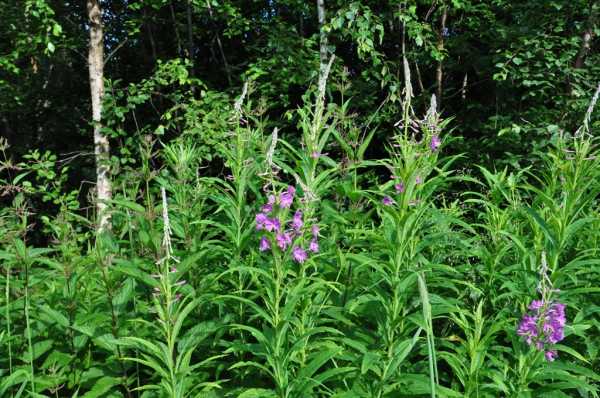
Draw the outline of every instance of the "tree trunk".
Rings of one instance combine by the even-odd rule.
[[[152,58],[152,66],[156,65],[157,59],[157,57],[156,42],[155,42],[152,30],[152,21],[150,17],[148,17],[148,15],[145,7],[143,11],[144,24],[147,32],[150,45],[151,54]]]
[[[170,3],[169,6],[172,22],[176,39],[177,47],[177,55],[178,57],[182,57],[182,48],[181,39],[179,34],[179,30],[177,24],[176,16],[175,15],[175,11],[172,3]]]
[[[326,17],[325,8],[325,0],[317,0],[318,21],[320,30],[320,50],[319,57],[320,61],[319,82],[320,87],[322,83],[321,80],[324,76],[328,61],[327,44],[327,36],[324,27]]]
[[[595,24],[595,20],[592,8],[590,6],[590,14],[589,18],[587,22],[587,27],[584,32],[582,36],[582,42],[575,61],[574,66],[577,70],[583,67],[586,55],[587,55],[591,48],[591,44],[594,32]]]
[[[102,21],[102,11],[100,5],[100,0],[87,0],[87,9],[90,26],[90,38],[88,59],[90,88],[91,92],[92,114],[97,180],[96,191],[97,195],[97,216],[98,222],[97,229],[99,233],[110,229],[110,215],[107,208],[112,195],[109,160],[110,154],[110,148],[108,138],[102,134],[102,103],[104,92],[103,72],[104,66],[103,30]]]
[[[217,42],[224,66],[228,83],[231,88],[232,85],[232,81],[230,68],[224,51],[218,28],[215,22],[214,27]],[[209,0],[206,0],[207,7],[211,18],[214,22],[214,17],[212,8]]]
[[[437,111],[440,112],[442,104],[443,80],[443,59],[439,59],[436,72],[436,83]],[[447,7],[443,7],[443,11],[440,25],[438,45],[437,48],[441,56],[444,49],[444,38],[447,33],[446,27],[447,13]]]
[[[586,26],[581,38],[581,43],[580,47],[573,64],[574,69],[580,69],[584,67],[585,58],[590,50],[592,41],[594,35],[595,23],[594,7],[593,2],[590,2],[589,9],[589,16],[586,22]],[[573,96],[574,92],[573,85],[572,86],[571,76],[567,75],[566,84],[566,90],[569,96]]]

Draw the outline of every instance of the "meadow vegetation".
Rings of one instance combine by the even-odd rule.
[[[252,37],[251,11],[234,2],[188,2],[188,12],[230,22],[225,31],[215,30],[213,61],[224,62],[220,72],[206,72],[200,56],[160,58],[161,38],[148,75],[138,78],[107,66],[107,72],[129,76],[129,80],[105,78],[99,104],[103,117],[86,121],[86,134],[105,137],[111,148],[95,161],[105,168],[111,195],[101,198],[84,182],[98,170],[79,152],[64,154],[72,144],[91,151],[92,144],[73,144],[71,135],[45,120],[59,142],[50,146],[48,132],[26,127],[21,115],[39,98],[26,96],[24,82],[39,83],[20,57],[31,57],[20,35],[13,53],[0,57],[0,101],[19,97],[21,109],[4,107],[3,123],[21,128],[27,141],[5,129],[0,146],[0,397],[337,398],[455,397],[489,398],[594,397],[600,396],[600,128],[596,106],[600,92],[598,68],[592,42],[578,65],[556,55],[565,48],[577,58],[579,42],[556,27],[547,43],[515,25],[555,21],[541,10],[535,22],[523,8],[511,6],[517,22],[498,29],[510,35],[492,39],[489,31],[480,39],[505,50],[486,71],[495,84],[496,106],[469,98],[467,79],[453,57],[470,44],[497,9],[463,0],[434,4],[395,2],[388,15],[369,2],[328,3],[331,11],[301,46],[287,41],[284,27],[293,20],[260,14],[277,34],[278,46]],[[35,25],[47,27],[29,47],[44,47],[40,70],[52,65],[53,52],[79,48],[60,28],[69,13],[42,0],[27,3]],[[147,16],[183,18],[187,9],[143,2],[124,5],[143,27]],[[244,51],[268,51],[247,64],[235,58],[233,41],[244,35],[257,46]],[[389,30],[402,35],[402,51],[391,54],[376,44]],[[136,63],[116,52],[116,33],[107,29],[107,58],[129,67]],[[71,125],[68,103],[78,94],[47,94],[63,108],[66,127]],[[135,55],[137,29],[124,49]],[[546,46],[548,66],[538,65],[540,48]],[[287,10],[304,10],[304,6],[283,0]],[[112,10],[104,22],[123,23]],[[498,98],[505,98],[508,110],[498,109]],[[452,76],[435,80],[441,70]],[[333,52],[327,38],[341,49]],[[358,63],[346,62],[356,52]],[[119,2],[103,3],[110,10]]]

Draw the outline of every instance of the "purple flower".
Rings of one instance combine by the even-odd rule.
[[[256,216],[256,230],[258,231],[266,228],[266,224],[269,220],[269,218],[263,213],[258,213]]]
[[[288,186],[287,190],[281,193],[279,197],[279,201],[281,209],[282,208],[288,208],[292,205],[296,189],[292,186]]]
[[[432,137],[430,143],[430,148],[432,151],[436,151],[441,144],[441,140],[440,140],[439,136],[435,135],[433,136]]]
[[[270,241],[264,236],[261,237],[259,245],[259,250],[262,252],[269,250],[271,246],[270,243]]]
[[[273,211],[273,206],[276,200],[275,196],[274,195],[270,195],[269,194],[267,203],[262,206],[260,211],[266,214],[267,214]]]
[[[318,242],[316,238],[313,238],[310,243],[309,246],[309,250],[314,253],[318,253],[319,251],[319,246]]]
[[[280,223],[279,219],[275,217],[273,218],[269,218],[267,217],[265,222],[264,223],[264,229],[270,232],[274,231],[278,232],[280,229]]]
[[[544,349],[544,342],[539,340],[535,342],[535,348],[539,351],[543,351]]]
[[[546,360],[550,362],[554,361],[557,357],[558,355],[556,350],[550,350],[546,352],[545,351],[545,356]]]
[[[543,304],[543,301],[541,300],[533,300],[529,306],[529,310],[534,311],[536,311],[542,308]]]
[[[290,244],[291,246],[292,240],[291,235],[287,232],[283,233],[277,233],[276,238],[277,244],[280,249],[285,250]]]
[[[313,238],[317,238],[320,230],[319,226],[316,224],[314,224],[311,228],[311,230]]]
[[[291,224],[293,229],[298,232],[302,227],[303,225],[302,215],[302,211],[301,210],[297,210],[294,215],[293,217],[292,224]]]
[[[543,325],[544,333],[547,337],[546,338],[549,343],[554,344],[559,342],[564,339],[564,331],[563,326],[551,323],[547,323]]]
[[[388,206],[389,206],[395,203],[394,202],[389,196],[385,196],[382,201],[383,205]]]
[[[534,339],[538,337],[538,329],[537,324],[538,318],[527,314],[524,315],[520,324],[517,330],[517,334],[525,338],[527,344],[531,345]]]
[[[560,321],[563,326],[566,322],[565,311],[565,305],[561,303],[557,302],[551,305],[548,312],[548,315],[553,318]]]
[[[547,340],[549,343],[554,344],[564,339],[564,327],[566,323],[565,310],[565,305],[560,303],[553,303],[548,309],[545,315],[543,327],[543,330]]]
[[[311,157],[314,159],[318,159],[319,157],[328,155],[330,153],[323,153],[315,151],[314,150],[311,154]]]
[[[421,176],[416,176],[415,179],[415,184],[418,185],[422,183],[423,181]]]
[[[307,258],[308,257],[306,251],[300,247],[299,246],[295,246],[292,250],[292,256],[295,261],[299,263],[303,263]]]
[[[530,312],[524,315],[517,330],[517,334],[523,337],[528,345],[533,346],[539,351],[543,351],[547,345],[553,345],[564,339],[564,329],[566,322],[565,309],[565,305],[558,302],[554,302],[547,305],[541,300],[533,300],[528,308]],[[545,356],[548,361],[553,361],[557,356],[556,351],[550,350],[545,352]]]
[[[404,182],[399,182],[394,185],[394,187],[397,193],[403,193],[405,191],[405,187],[403,183]]]

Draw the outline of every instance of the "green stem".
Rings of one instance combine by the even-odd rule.
[[[5,313],[7,326],[7,338],[9,361],[9,374],[12,374],[12,358],[11,335],[11,329],[10,306],[10,279],[11,269],[9,262],[7,266],[5,294],[6,304],[6,309]]]
[[[27,261],[25,261],[25,309],[24,307],[26,322],[26,330],[28,342],[29,357],[30,363],[30,373],[31,371],[30,380],[32,393],[36,394],[35,387],[35,379],[33,361],[34,354],[33,351],[30,322],[29,313],[29,266]]]
[[[114,339],[117,340],[118,338],[118,318],[114,307],[113,298],[114,297],[106,271],[107,266],[104,261],[102,261],[101,268],[102,275],[106,290],[107,296],[109,303],[111,311],[111,331]],[[117,343],[116,347],[117,355],[119,359],[119,366],[122,373],[123,383],[128,398],[131,398],[131,392],[127,383],[128,376],[127,371],[124,365],[122,352],[120,347]]]

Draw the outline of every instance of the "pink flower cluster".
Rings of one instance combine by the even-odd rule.
[[[291,255],[294,261],[302,263],[308,259],[308,252],[319,253],[318,235],[319,233],[319,227],[315,224],[311,226],[311,239],[307,249],[303,248],[301,244],[305,224],[303,216],[302,210],[296,210],[290,220],[286,219],[294,201],[296,190],[293,186],[288,186],[288,188],[277,196],[273,195],[269,195],[267,203],[261,206],[261,210],[256,216],[256,231],[265,231],[259,241],[259,251],[266,251],[272,249],[274,243],[281,251],[285,251],[291,247]]]
[[[555,344],[564,339],[564,328],[566,323],[565,308],[564,304],[557,302],[545,303],[541,300],[533,300],[528,308],[530,312],[524,315],[517,329],[517,334],[525,339],[526,343],[540,351],[544,351],[545,357],[548,361],[554,361],[558,355],[556,350],[548,349],[548,346]]]
[[[436,135],[432,136],[429,146],[432,152],[435,152],[440,146],[442,142],[441,141],[440,137]]]

